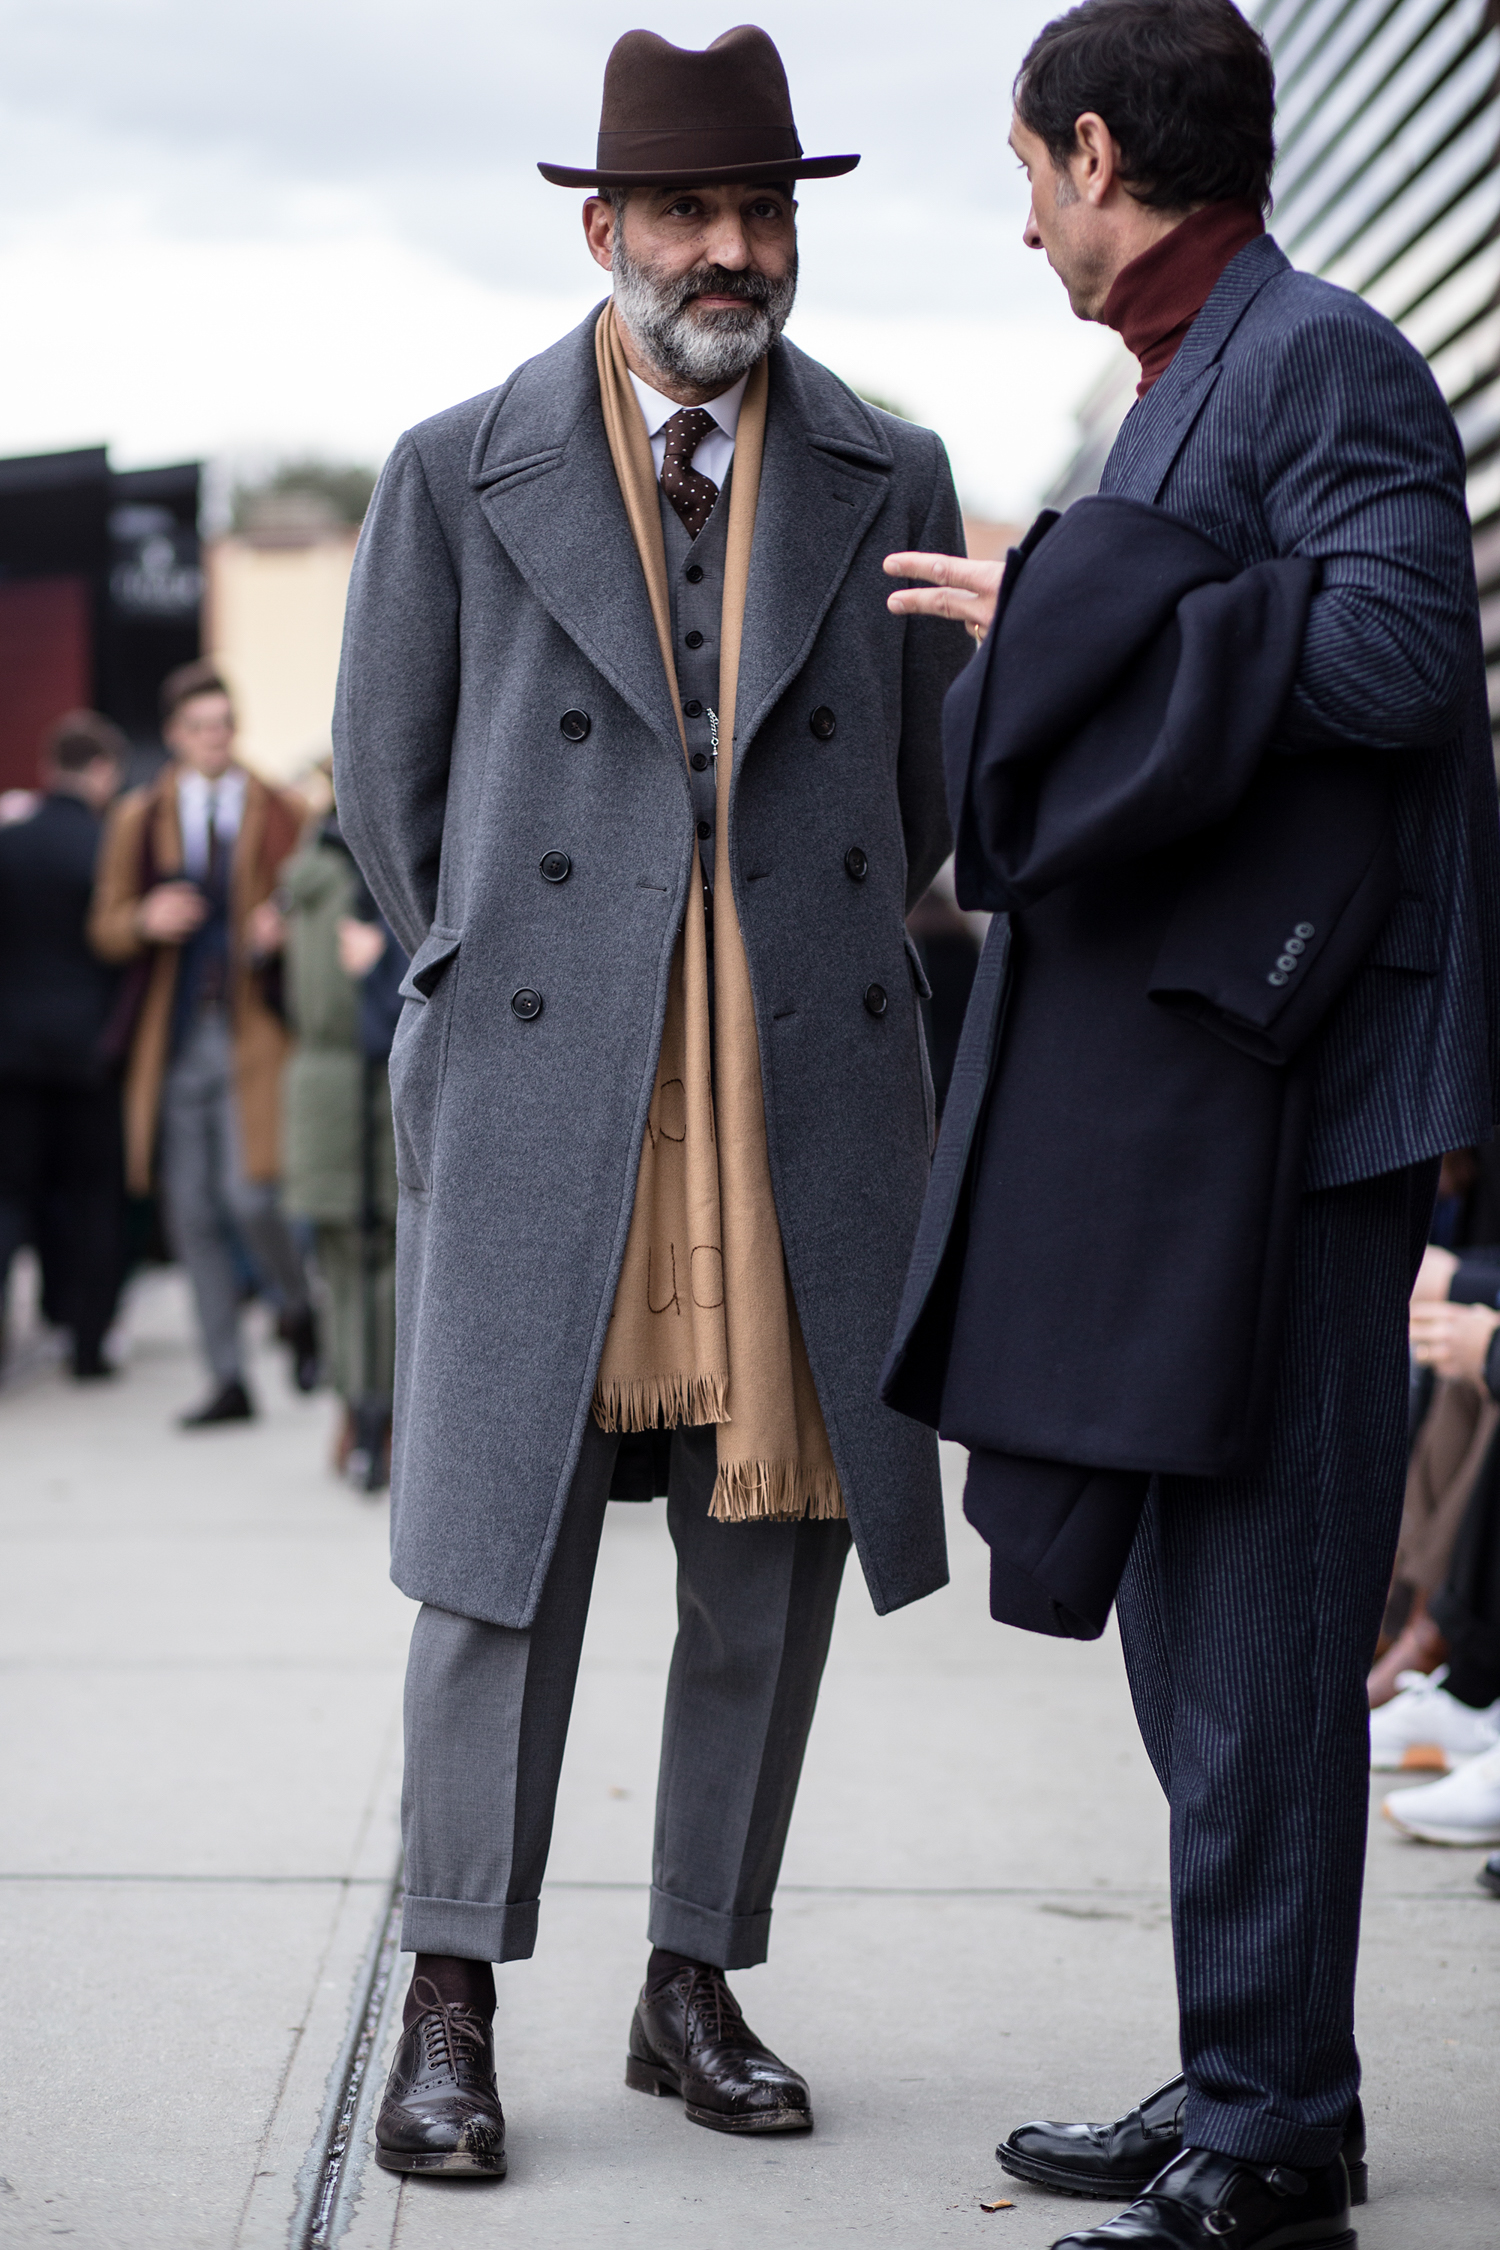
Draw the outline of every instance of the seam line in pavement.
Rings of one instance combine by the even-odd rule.
[[[375,2054],[381,2021],[398,1953],[402,1906],[402,1871],[400,1866],[387,1882],[388,1906],[376,1928],[352,2002],[344,2044],[330,2074],[320,2125],[300,2170],[298,2205],[288,2236],[289,2250],[328,2250],[348,2217],[345,2195],[347,2164],[369,2065]]]

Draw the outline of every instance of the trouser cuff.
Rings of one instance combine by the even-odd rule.
[[[772,1910],[740,1916],[726,1914],[682,1900],[652,1886],[647,1936],[652,1944],[729,1971],[759,1965],[767,1958]]]
[[[1249,2162],[1312,2168],[1330,2163],[1340,2154],[1346,2132],[1343,2122],[1330,2126],[1300,2123],[1266,2108],[1224,2104],[1189,2087],[1182,2117],[1183,2145],[1204,2148]]]
[[[404,1902],[400,1950],[495,1962],[529,1958],[535,1949],[540,1901],[500,1904],[406,1895]]]

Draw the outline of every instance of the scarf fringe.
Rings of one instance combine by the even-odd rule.
[[[693,1376],[678,1373],[641,1379],[614,1380],[596,1385],[592,1409],[594,1418],[604,1432],[630,1434],[660,1429],[728,1423],[728,1376],[716,1374]]]
[[[845,1519],[846,1511],[836,1471],[807,1471],[795,1462],[740,1461],[720,1463],[709,1512],[711,1519],[727,1523]]]

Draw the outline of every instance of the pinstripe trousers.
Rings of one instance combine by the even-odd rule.
[[[1368,1808],[1368,1717],[1365,1686],[1394,1557],[1406,1462],[1407,1302],[1431,1218],[1437,1161],[1304,1196],[1268,1450],[1259,1473],[1236,1480],[1155,1479],[1117,1602],[1127,1670],[1143,1739],[1171,1808],[1171,1887],[1188,2143],[1257,2161],[1312,2165],[1333,2160],[1360,2081],[1352,2018]]]

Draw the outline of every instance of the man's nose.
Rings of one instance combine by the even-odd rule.
[[[742,224],[737,220],[720,222],[711,233],[706,248],[706,262],[732,271],[745,270],[751,263],[750,247]]]
[[[1042,249],[1042,238],[1038,227],[1033,203],[1029,208],[1027,217],[1023,230],[1023,244],[1032,250]]]

